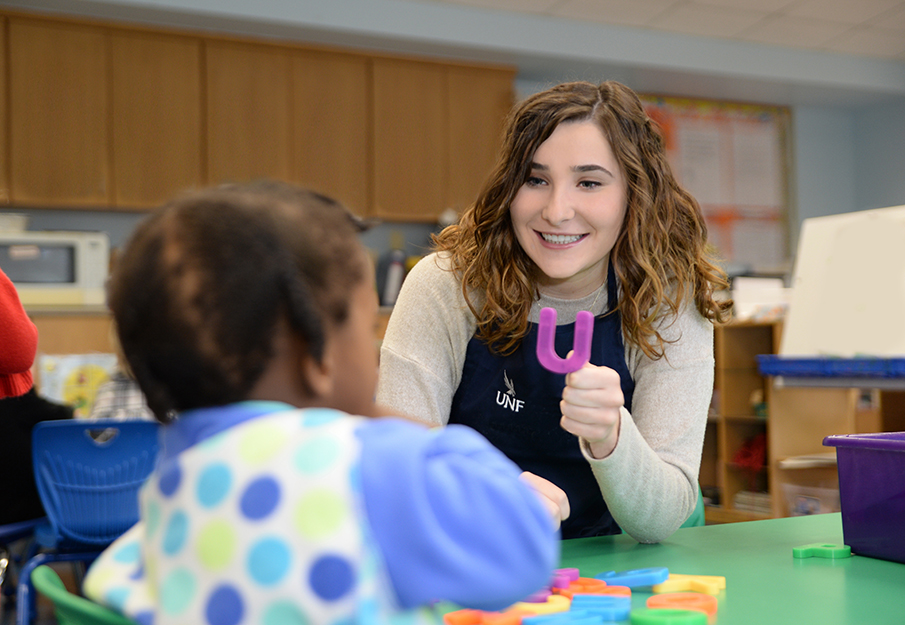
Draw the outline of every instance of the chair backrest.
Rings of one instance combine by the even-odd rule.
[[[69,592],[58,575],[50,566],[42,565],[35,568],[31,574],[31,580],[34,587],[40,593],[50,599],[53,604],[58,625],[136,625],[133,621],[85,598]]]
[[[39,422],[33,429],[32,439],[34,472],[39,494],[54,531],[62,542],[90,546],[106,546],[138,521],[138,491],[155,466],[159,448],[158,437],[159,424],[154,421],[73,420]]]

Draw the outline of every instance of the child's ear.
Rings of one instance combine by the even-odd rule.
[[[331,396],[333,392],[335,365],[331,350],[328,348],[324,350],[322,358],[320,362],[311,356],[303,342],[297,342],[298,350],[298,373],[300,377],[300,382],[304,389],[315,399],[323,399]]]

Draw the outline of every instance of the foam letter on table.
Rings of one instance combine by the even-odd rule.
[[[716,614],[718,607],[718,602],[716,597],[711,595],[697,592],[676,592],[654,595],[649,597],[646,603],[648,608],[669,608],[685,610],[694,610],[702,612],[710,616]]]
[[[670,574],[667,580],[652,587],[653,593],[665,593],[686,591],[706,593],[712,595],[718,595],[720,591],[726,587],[725,576],[688,575],[678,574]]]
[[[819,543],[811,544],[793,548],[793,558],[800,558],[817,557],[821,558],[834,559],[851,557],[851,547],[847,545],[843,545]]]
[[[591,345],[593,330],[593,315],[587,311],[579,311],[576,316],[572,355],[564,359],[556,355],[554,342],[557,314],[553,308],[543,308],[540,313],[536,353],[539,363],[546,369],[554,373],[565,374],[576,371],[582,367],[590,360]]]
[[[651,586],[664,582],[668,579],[669,575],[668,569],[664,567],[649,568],[621,571],[620,572],[612,571],[601,573],[595,576],[596,579],[605,581],[609,584],[614,584],[624,586],[631,588],[636,587]]]

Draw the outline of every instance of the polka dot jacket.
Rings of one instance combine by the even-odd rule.
[[[85,595],[145,625],[184,624],[202,625],[281,624],[334,625],[438,622],[422,597],[401,600],[383,556],[388,547],[374,538],[362,493],[362,432],[377,422],[326,409],[307,409],[244,417],[212,435],[197,436],[197,442],[182,440],[183,450],[171,440],[155,472],[143,488],[140,497],[141,521],[111,545],[91,567],[84,583]],[[534,567],[511,589],[500,588],[496,600],[508,602],[541,586],[558,556],[558,548],[545,548],[557,537],[549,529],[549,519],[542,519],[548,529],[526,536],[514,531],[519,550],[527,548]],[[402,531],[397,550],[414,549],[401,522]],[[455,558],[482,545],[451,545]],[[444,592],[442,583],[433,584],[428,578],[426,592]],[[417,427],[418,438],[438,435]],[[514,510],[520,518],[538,510]],[[415,580],[432,575],[411,570]],[[415,514],[414,518],[421,526],[432,524]],[[466,565],[481,567],[480,556]],[[490,548],[485,557],[501,560]],[[383,438],[398,438],[391,428]],[[394,532],[384,527],[380,532],[386,537]],[[486,579],[469,581],[486,587]],[[427,557],[427,569],[437,564]],[[396,424],[408,432],[410,424]],[[532,541],[544,548],[533,550]]]

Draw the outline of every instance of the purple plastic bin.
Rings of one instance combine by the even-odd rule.
[[[823,440],[823,445],[836,447],[844,541],[857,554],[905,563],[905,477],[905,432],[889,432],[885,433],[829,436]]]

